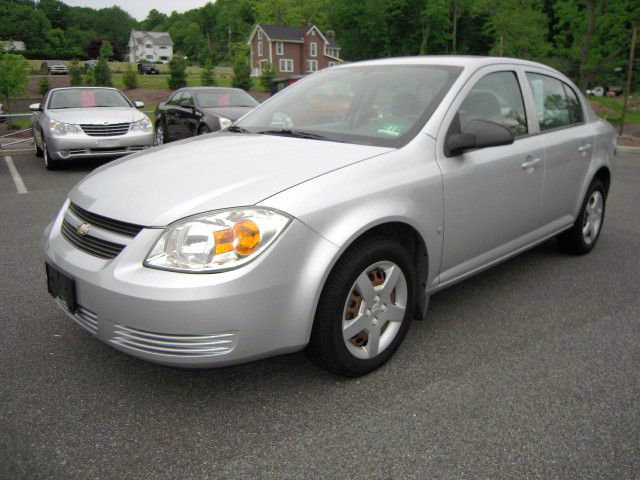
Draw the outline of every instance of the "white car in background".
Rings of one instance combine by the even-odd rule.
[[[152,123],[146,115],[137,109],[144,108],[144,103],[131,101],[121,92],[115,88],[95,87],[54,88],[46,94],[41,103],[31,104],[30,108],[34,113],[33,132],[37,156],[43,157],[46,168],[51,170],[60,167],[64,161],[76,158],[101,157],[116,157],[143,150],[153,145],[153,132]]]

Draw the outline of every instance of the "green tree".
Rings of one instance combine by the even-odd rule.
[[[172,60],[169,63],[169,71],[170,75],[168,81],[168,85],[170,89],[175,90],[185,87],[187,84],[186,67],[186,63],[184,59],[178,56],[174,56]]]
[[[70,70],[69,68],[70,84],[72,86],[78,86],[82,84],[82,75],[83,71],[78,62],[75,58],[71,63]]]
[[[124,86],[128,89],[133,89],[138,87],[137,72],[132,68],[131,64],[128,64],[123,74],[123,82]]]
[[[109,41],[104,41],[100,49],[99,59],[93,72],[94,79],[97,86],[106,86],[110,87],[113,86],[110,68],[108,62],[109,57],[113,55],[113,49]]]
[[[214,70],[212,63],[208,59],[203,67],[201,78],[201,85],[206,86],[212,86],[216,85]]]
[[[28,62],[22,55],[10,54],[0,55],[0,93],[5,99],[7,113],[11,113],[11,101],[12,99],[25,93],[28,80]],[[11,122],[9,118],[9,124],[11,127]]]
[[[233,64],[233,86],[239,88],[246,90],[250,89],[252,84],[251,77],[251,68],[245,56],[237,56]]]
[[[101,58],[106,58],[108,62],[108,60],[114,55],[114,52],[112,44],[108,41],[104,41],[101,46],[100,48],[99,55]]]
[[[270,62],[266,62],[266,66],[262,67],[260,79],[260,82],[263,88],[267,90],[270,90],[273,80],[275,76],[275,71],[272,66]]]
[[[47,75],[42,75],[44,76],[41,76],[38,82],[38,91],[41,96],[43,96],[51,89],[49,79]]]

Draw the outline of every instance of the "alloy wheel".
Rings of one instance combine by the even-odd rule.
[[[156,145],[162,145],[164,142],[164,136],[163,127],[160,125],[159,124],[156,128]]]
[[[381,261],[369,266],[358,276],[349,293],[343,310],[342,329],[343,339],[348,350],[356,357],[362,359],[370,359],[375,357],[386,349],[392,342],[398,333],[406,313],[408,294],[407,282],[404,274],[398,265],[390,261]]]
[[[604,208],[604,202],[602,194],[599,190],[594,190],[591,195],[587,203],[584,214],[582,232],[584,240],[587,245],[591,245],[596,239],[601,228]]]

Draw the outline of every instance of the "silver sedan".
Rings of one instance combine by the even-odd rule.
[[[77,185],[44,235],[49,293],[74,322],[115,348],[146,360],[174,366],[193,367],[229,365],[305,348],[322,365],[339,375],[356,376],[372,371],[390,359],[406,335],[412,319],[425,317],[430,295],[555,236],[561,250],[580,256],[594,249],[602,230],[616,144],[614,129],[596,115],[574,84],[561,73],[544,65],[515,59],[470,57],[417,57],[363,62],[328,69],[306,77],[253,110],[226,131],[163,146],[104,165]]]
[[[33,130],[37,155],[44,158],[46,169],[54,169],[60,167],[64,161],[76,158],[99,157],[116,157],[143,150],[153,145],[152,123],[147,116],[137,109],[144,107],[143,102],[133,102],[117,89],[98,87],[73,87],[51,89],[40,102],[29,106],[34,113]]]

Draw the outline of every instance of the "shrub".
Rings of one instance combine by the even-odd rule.
[[[40,95],[44,96],[50,89],[51,88],[48,76],[45,75],[40,78],[38,84],[38,91]]]
[[[78,86],[82,84],[82,67],[79,66],[78,61],[74,59],[71,63],[71,66],[69,70],[70,80],[70,86]]]
[[[97,86],[102,86],[111,87],[112,85],[111,71],[110,71],[107,58],[102,55],[98,60],[97,64],[93,72],[96,87]]]
[[[237,57],[233,65],[233,86],[239,88],[246,90],[249,90],[251,86],[251,69],[246,59],[242,57]]]
[[[129,89],[137,88],[138,84],[137,79],[137,72],[133,69],[131,65],[128,65],[125,70],[123,74],[123,82],[126,88]]]
[[[266,62],[266,66],[262,68],[262,70],[260,78],[260,82],[263,88],[270,90],[272,83],[273,79],[275,76],[275,71],[272,66],[270,62]]]
[[[169,63],[169,70],[170,76],[168,80],[168,85],[170,89],[175,90],[185,87],[187,85],[186,76],[186,65],[185,60],[179,57],[175,56]]]
[[[93,86],[96,84],[95,79],[95,69],[91,68],[89,68],[83,76],[82,79],[82,84],[85,85],[89,86]]]
[[[203,67],[201,78],[201,85],[206,86],[212,86],[216,85],[215,79],[214,68],[210,61],[208,59]]]

